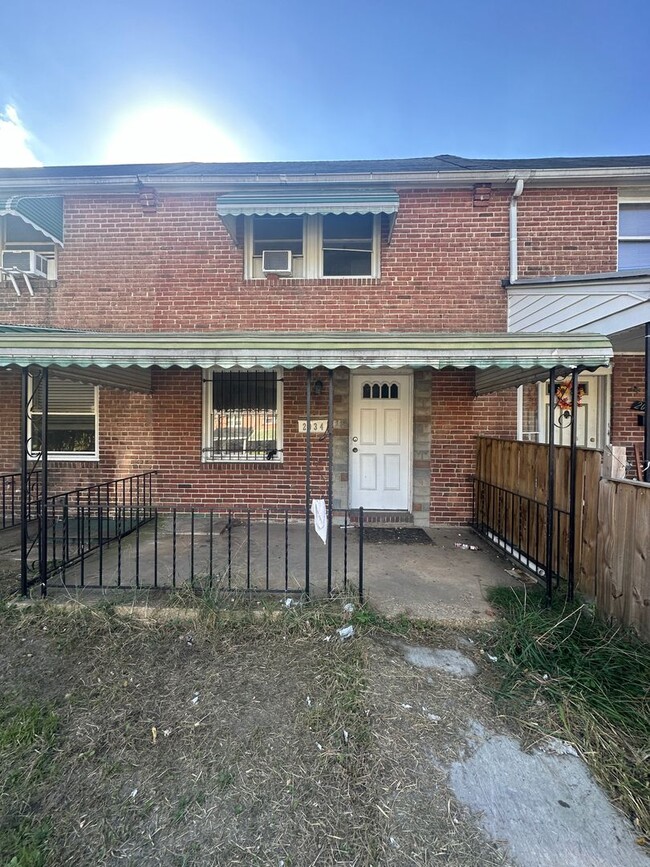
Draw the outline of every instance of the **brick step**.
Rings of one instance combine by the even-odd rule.
[[[367,510],[364,509],[364,526],[372,525],[389,526],[395,527],[400,526],[413,526],[414,520],[412,513],[405,511]],[[351,510],[348,514],[348,519],[352,525],[358,524],[358,512],[355,510]]]

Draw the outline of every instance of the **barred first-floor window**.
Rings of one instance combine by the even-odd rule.
[[[71,382],[50,374],[48,386],[48,434],[47,441],[49,458],[60,460],[98,460],[98,434],[97,429],[98,409],[98,388],[92,384]],[[30,377],[30,392],[32,398],[31,411],[28,418],[28,433],[30,444],[30,457],[39,457],[42,445],[42,392],[38,377]]]
[[[281,461],[281,408],[282,380],[278,371],[228,371],[214,370],[208,372],[204,385],[204,434],[203,451],[204,461]]]

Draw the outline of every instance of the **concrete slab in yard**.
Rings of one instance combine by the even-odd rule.
[[[476,749],[469,757],[455,763],[450,769],[449,784],[457,799],[477,814],[479,823],[491,839],[506,843],[511,857],[519,867],[647,867],[650,861],[637,845],[631,828],[608,801],[582,760],[570,751],[540,751],[524,752],[516,739],[502,735],[491,735],[474,726]]]

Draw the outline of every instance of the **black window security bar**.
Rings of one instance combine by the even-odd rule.
[[[206,450],[208,457],[215,459],[235,459],[259,461],[276,459],[278,454],[278,390],[276,372],[258,371],[226,372],[214,371],[212,378],[212,420],[211,443]]]

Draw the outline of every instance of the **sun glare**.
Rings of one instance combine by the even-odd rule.
[[[189,108],[179,105],[162,105],[143,108],[132,112],[120,119],[110,137],[104,152],[104,161],[111,164],[130,163],[185,162],[193,161],[204,162],[236,161],[244,159],[241,148],[208,118]]]

